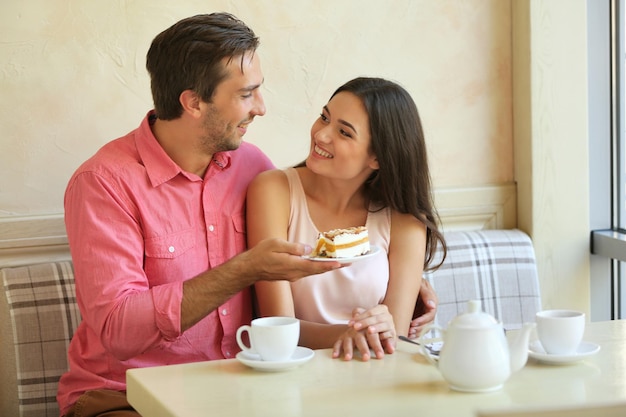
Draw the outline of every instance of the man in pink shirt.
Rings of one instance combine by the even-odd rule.
[[[125,371],[131,368],[230,358],[239,351],[234,336],[238,327],[251,321],[253,316],[250,286],[259,280],[293,280],[341,267],[340,263],[311,262],[300,257],[312,249],[306,245],[271,238],[246,251],[244,199],[249,182],[259,173],[274,166],[256,146],[241,141],[251,121],[266,112],[260,89],[263,79],[257,48],[260,41],[245,24],[229,14],[217,13],[183,19],[155,37],[146,57],[155,107],[134,131],[105,145],[76,171],[69,182],[65,196],[65,220],[75,272],[77,298],[83,319],[71,342],[69,352],[70,370],[61,378],[57,397],[62,415],[76,417],[88,415],[138,416],[125,399]],[[375,317],[362,319],[375,325]]]

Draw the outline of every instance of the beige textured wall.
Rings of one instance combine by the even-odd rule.
[[[67,180],[77,166],[106,142],[136,127],[151,105],[148,78],[145,69],[145,54],[153,36],[179,19],[194,14],[222,10],[232,12],[249,24],[261,38],[261,54],[266,80],[263,90],[269,113],[255,122],[245,138],[261,146],[278,166],[288,166],[306,157],[310,125],[333,90],[347,79],[362,75],[384,76],[400,82],[411,92],[421,112],[431,155],[435,187],[468,187],[513,182],[511,71],[511,1],[502,0],[397,0],[391,3],[371,0],[242,0],[238,1],[150,0],[93,2],[81,0],[4,0],[0,11],[0,218],[62,213],[62,197]]]
[[[42,235],[43,257],[66,244],[62,229],[62,201],[65,184],[76,167],[106,142],[133,130],[152,105],[144,57],[152,37],[179,19],[194,14],[222,10],[232,12],[248,23],[262,39],[261,53],[266,80],[263,89],[269,113],[255,122],[245,138],[261,146],[279,167],[300,161],[307,152],[310,125],[336,86],[358,75],[384,76],[400,82],[411,92],[420,109],[428,141],[435,189],[461,191],[453,194],[479,205],[488,205],[491,192],[481,193],[481,186],[517,184],[517,226],[529,233],[535,242],[544,308],[567,307],[589,311],[589,249],[586,88],[586,0],[396,0],[389,2],[370,0],[177,0],[151,0],[91,2],[83,0],[4,0],[0,9],[0,249],[16,255],[23,249],[11,246],[14,239],[26,246],[35,227],[37,240]],[[460,217],[472,219],[474,207]],[[31,223],[30,217],[52,220]],[[25,235],[15,228],[30,229]]]

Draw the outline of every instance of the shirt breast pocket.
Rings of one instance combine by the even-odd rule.
[[[149,238],[145,239],[145,270],[151,285],[156,285],[188,278],[191,278],[190,274],[195,269],[193,265],[198,262],[198,257],[194,250],[197,245],[196,231],[193,229],[188,229],[183,231],[171,234]]]
[[[244,213],[235,213],[231,215],[232,225],[232,239],[229,246],[231,251],[230,256],[233,256],[243,251],[247,248],[247,243],[246,222]]]
[[[147,257],[172,259],[182,255],[194,247],[196,242],[195,236],[195,232],[192,228],[184,231],[169,235],[150,238],[145,240],[145,252]]]

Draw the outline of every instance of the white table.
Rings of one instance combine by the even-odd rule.
[[[177,416],[192,417],[265,416],[286,417],[309,416],[371,416],[382,417],[475,416],[477,411],[498,409],[513,410],[531,407],[567,407],[612,402],[626,402],[626,320],[589,323],[584,340],[600,344],[603,349],[595,355],[572,365],[546,365],[530,359],[524,368],[511,376],[502,390],[494,393],[474,394],[451,391],[435,367],[429,364],[414,345],[399,341],[397,352],[380,360],[346,362],[330,358],[330,350],[317,350],[313,359],[298,368],[276,373],[261,372],[248,368],[235,359],[138,369],[127,371],[127,391],[129,402],[145,417]]]

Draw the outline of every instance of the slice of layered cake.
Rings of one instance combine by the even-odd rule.
[[[370,247],[367,227],[363,226],[341,229],[335,229],[319,234],[317,244],[312,254],[314,256],[333,258],[346,258],[353,257],[365,254],[370,251]]]

